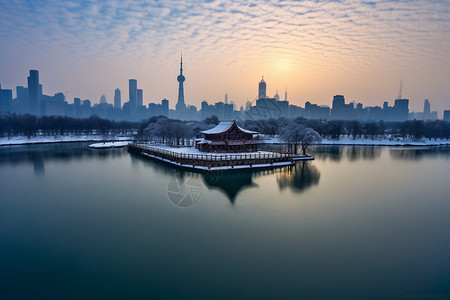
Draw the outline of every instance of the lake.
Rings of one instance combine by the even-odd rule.
[[[130,153],[125,149],[87,150],[85,143],[56,144],[0,147],[0,299],[168,299],[172,298],[201,299],[449,299],[450,292],[450,147],[410,148],[327,146],[316,146],[309,150],[317,159],[281,169],[219,173],[191,173]]]

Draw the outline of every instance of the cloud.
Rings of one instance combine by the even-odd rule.
[[[9,67],[0,69],[0,78],[6,78],[9,69],[14,67],[11,61],[22,60],[26,63],[37,61],[68,66],[72,64],[94,62],[99,65],[115,64],[123,68],[139,66],[165,73],[169,60],[171,68],[175,64],[181,50],[188,56],[191,63],[199,68],[219,68],[228,76],[250,66],[254,68],[270,60],[272,56],[288,57],[291,64],[319,72],[345,72],[356,74],[392,72],[401,73],[407,70],[418,72],[422,69],[450,65],[450,8],[447,1],[428,1],[422,0],[392,1],[388,0],[374,1],[345,0],[339,1],[262,1],[250,0],[246,2],[225,0],[205,1],[141,1],[123,0],[99,2],[95,1],[25,1],[17,0],[4,2],[0,11],[0,64]]]

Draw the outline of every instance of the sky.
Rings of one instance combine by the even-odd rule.
[[[116,1],[0,0],[0,83],[3,88],[15,89],[16,85],[25,85],[29,69],[38,69],[45,94],[65,93],[70,103],[76,97],[98,103],[104,93],[109,103],[113,102],[114,89],[119,88],[122,92],[122,102],[128,101],[128,78],[137,78],[139,88],[144,89],[144,103],[159,102],[164,98],[170,99],[170,107],[176,106],[180,53],[183,53],[186,103],[199,107],[202,100],[212,102],[223,101],[225,92],[238,107],[248,101],[255,101],[259,82],[264,75],[268,96],[273,96],[277,90],[283,100],[286,87],[289,102],[303,107],[306,101],[323,105],[330,105],[334,94],[343,94],[347,102],[356,101],[368,106],[380,105],[386,100],[392,105],[399,92],[400,81],[403,82],[402,97],[410,99],[410,110],[422,111],[424,98],[430,100],[432,110],[450,109],[450,0],[362,1],[358,0],[310,1],[227,0],[207,1],[168,1],[122,0]]]

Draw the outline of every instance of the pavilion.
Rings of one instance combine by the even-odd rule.
[[[249,152],[253,152],[257,151],[257,142],[254,138],[255,135],[259,134],[258,132],[245,129],[239,126],[233,121],[220,122],[216,127],[205,131],[201,131],[204,137],[196,140],[196,148],[201,151],[206,152],[228,152],[232,153]]]

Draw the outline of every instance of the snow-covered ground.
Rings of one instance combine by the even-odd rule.
[[[446,139],[429,140],[429,139],[414,140],[408,139],[380,139],[382,138],[374,139],[358,138],[354,139],[350,137],[342,137],[338,140],[334,139],[322,139],[321,144],[326,145],[364,145],[369,146],[373,145],[378,146],[429,146],[450,145],[450,140]],[[280,143],[279,138],[275,137],[265,139],[260,141],[263,143],[276,144]]]
[[[192,158],[201,160],[214,161],[220,160],[223,161],[230,161],[248,159],[262,159],[283,158],[287,155],[275,152],[265,151],[234,153],[222,153],[202,152],[197,149],[190,147],[181,147],[177,148],[166,145],[144,145],[154,151],[164,154],[168,154],[174,156],[187,159]],[[286,157],[289,161],[308,160],[313,160],[314,158],[310,156],[298,155]],[[141,154],[176,164],[178,164],[170,160],[161,158],[157,155],[150,154],[143,151]],[[241,165],[242,167],[237,168],[250,168],[253,166]],[[235,168],[230,165],[229,168]],[[191,154],[195,157],[190,157]],[[270,163],[269,166],[273,166]]]
[[[127,146],[130,142],[131,141],[121,141],[117,142],[108,142],[98,143],[92,144],[87,147],[95,149],[116,148],[123,147]]]
[[[274,153],[273,152],[261,151],[253,152],[231,153],[221,153],[203,152],[193,147],[172,147],[168,145],[149,145],[150,147],[159,149],[166,150],[178,153],[192,154],[209,155],[221,156],[238,155],[243,155],[247,154],[248,155],[261,153],[262,154]]]
[[[237,153],[227,153],[205,152],[199,151],[198,149],[191,147],[172,147],[168,145],[147,145],[155,150],[168,151],[172,152],[176,154],[186,154],[186,155],[190,154],[199,155],[201,159],[209,159],[214,160],[214,157],[225,157],[230,160],[235,159],[242,159],[244,155],[246,159],[259,158],[263,155],[270,155],[273,157],[281,157],[281,154],[279,153],[267,151],[247,152]]]
[[[129,137],[106,137],[102,135],[67,135],[65,136],[57,136],[53,137],[45,136],[40,136],[32,137],[29,139],[25,136],[18,136],[9,138],[5,137],[0,138],[0,146],[7,145],[15,145],[36,144],[47,143],[70,142],[84,142],[97,141],[108,140],[125,141],[129,141],[132,139]]]

